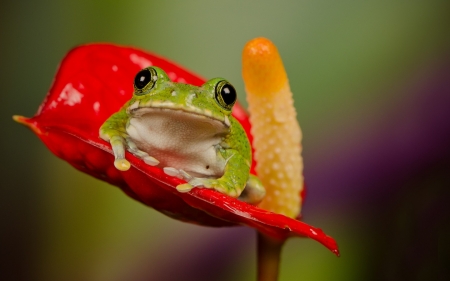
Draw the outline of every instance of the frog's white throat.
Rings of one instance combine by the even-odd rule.
[[[160,161],[162,167],[172,167],[192,172],[195,174],[205,176],[220,176],[223,172],[223,163],[217,159],[217,148],[229,131],[229,126],[224,122],[202,115],[182,110],[169,109],[165,108],[140,108],[134,111],[127,126],[127,132],[130,138],[135,142],[139,149],[146,152]]]

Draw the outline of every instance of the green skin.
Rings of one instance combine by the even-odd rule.
[[[250,174],[251,148],[245,132],[240,124],[231,114],[231,108],[234,103],[227,105],[216,92],[224,83],[229,84],[225,79],[215,78],[208,81],[200,87],[186,84],[172,82],[161,68],[149,67],[152,78],[144,88],[138,88],[135,84],[135,90],[132,98],[116,113],[106,120],[99,130],[100,137],[111,143],[115,157],[115,165],[118,170],[127,171],[131,165],[125,158],[125,149],[152,166],[160,165],[166,174],[186,180],[185,184],[178,185],[177,190],[181,192],[188,192],[194,187],[210,188],[252,204],[256,204],[262,200],[265,194],[265,190],[258,178]]]

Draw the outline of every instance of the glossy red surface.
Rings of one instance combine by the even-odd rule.
[[[285,239],[290,236],[309,237],[321,243],[336,254],[339,254],[336,242],[319,229],[283,215],[270,212],[209,189],[195,188],[187,193],[180,193],[175,188],[182,180],[164,174],[160,168],[149,166],[128,152],[126,156],[132,165],[131,169],[125,172],[118,171],[113,164],[114,158],[109,144],[99,138],[98,133],[99,128],[108,117],[119,109],[132,95],[133,89],[132,82],[135,74],[141,69],[150,65],[158,66],[165,70],[173,81],[201,85],[205,80],[167,60],[137,49],[106,44],[92,44],[78,47],[69,52],[62,62],[50,91],[34,117],[28,118],[19,117],[15,119],[31,128],[55,155],[67,161],[77,169],[119,187],[129,196],[175,219],[202,225],[215,226],[247,225],[277,239]],[[241,123],[248,135],[251,129],[246,112],[238,104],[234,107],[233,114]],[[254,162],[251,171],[254,172]]]

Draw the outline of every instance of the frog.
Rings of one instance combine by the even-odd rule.
[[[182,179],[186,182],[176,186],[177,191],[185,193],[195,188],[208,188],[251,204],[257,204],[262,201],[266,192],[260,180],[250,172],[252,157],[250,142],[242,126],[232,115],[232,109],[237,99],[236,90],[228,80],[219,77],[208,80],[201,87],[172,81],[164,70],[155,66],[150,66],[139,71],[134,78],[134,89],[132,98],[123,105],[120,110],[109,117],[99,129],[99,137],[110,143],[114,156],[114,166],[121,171],[127,171],[131,165],[125,156],[127,151],[142,160],[145,164],[162,168],[165,174]]]

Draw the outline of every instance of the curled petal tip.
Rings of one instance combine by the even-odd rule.
[[[19,115],[13,115],[12,118],[16,122],[25,126],[32,130],[32,131],[38,135],[42,135],[42,131],[37,127],[36,123],[31,120],[31,118],[29,118]]]
[[[14,115],[13,114],[12,119],[15,121],[21,124],[28,126],[27,120],[29,119],[25,117],[20,115]]]

